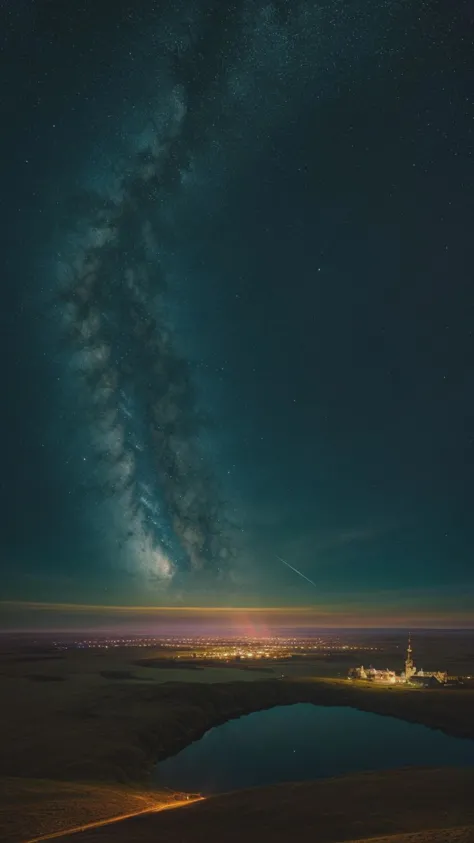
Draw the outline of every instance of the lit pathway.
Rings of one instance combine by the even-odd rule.
[[[167,810],[189,805],[195,802],[202,801],[203,797],[196,797],[188,799],[181,800],[134,812],[116,816],[112,818],[96,821],[71,828],[29,839],[24,843],[41,843],[42,841],[66,839],[72,835],[83,832],[99,828],[140,816],[154,814]]]

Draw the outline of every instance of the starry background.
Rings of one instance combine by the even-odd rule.
[[[167,4],[70,0],[4,1],[0,4],[2,131],[1,135],[3,272],[1,322],[3,402],[0,530],[6,624],[45,623],[57,604],[68,624],[67,605],[314,607],[317,619],[327,622],[469,623],[473,614],[474,397],[473,380],[474,64],[470,52],[473,15],[470,3],[410,2],[204,2]],[[278,561],[277,554],[313,580],[316,589]]]

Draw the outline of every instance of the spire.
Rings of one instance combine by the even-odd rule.
[[[409,633],[408,639],[407,654],[405,662],[405,677],[408,682],[410,678],[416,671],[413,661],[412,656],[411,637],[411,633]]]

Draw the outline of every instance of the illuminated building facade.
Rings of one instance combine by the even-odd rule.
[[[408,639],[408,644],[405,662],[405,669],[401,674],[397,674],[395,671],[388,669],[379,670],[372,667],[366,668],[362,666],[349,669],[348,679],[357,679],[390,685],[399,684],[407,684],[420,687],[438,687],[447,683],[447,673],[441,671],[429,672],[425,672],[421,669],[417,670],[413,660],[413,652],[411,644],[411,634]]]
[[[407,651],[405,663],[405,671],[404,675],[405,677],[405,681],[408,682],[412,676],[416,674],[416,669],[413,660],[412,656],[411,637],[409,634]]]

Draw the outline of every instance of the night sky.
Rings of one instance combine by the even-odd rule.
[[[112,606],[284,607],[313,607],[315,624],[468,625],[474,616],[474,155],[474,60],[472,56],[473,4],[403,0],[272,0],[181,0],[171,3],[130,0],[3,0],[0,4],[2,307],[1,519],[2,605],[6,626],[30,626],[110,616]],[[313,585],[283,564],[278,556],[303,573]]]

